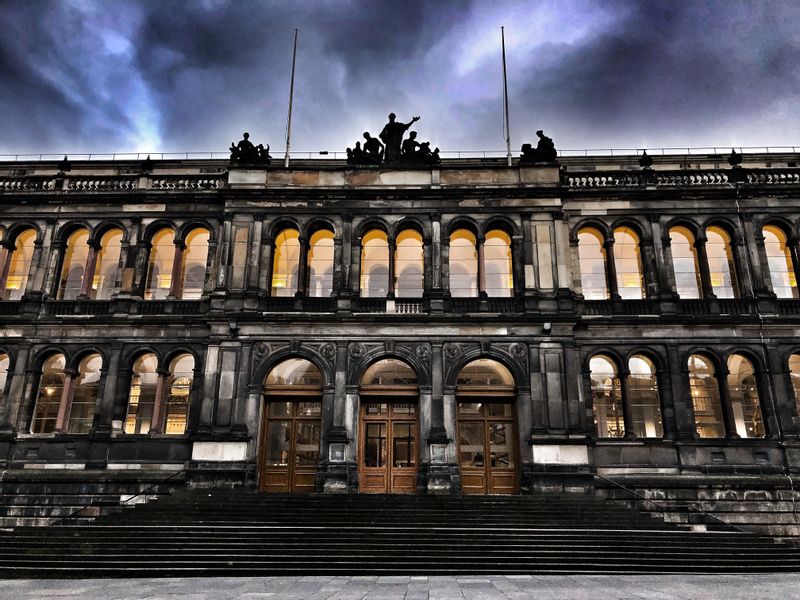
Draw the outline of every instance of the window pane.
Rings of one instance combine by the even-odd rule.
[[[388,416],[388,403],[377,403],[371,402],[366,404],[366,414],[370,416]]]
[[[267,465],[272,466],[286,466],[288,465],[291,442],[291,421],[269,421],[267,425],[266,460]]]
[[[316,465],[319,461],[320,433],[320,423],[303,421],[297,420],[296,425],[295,458],[295,464],[299,466],[309,466]]]
[[[449,283],[451,297],[476,297],[478,293],[478,256],[475,236],[466,229],[458,229],[450,236],[449,251]]]
[[[513,416],[513,409],[511,404],[506,402],[492,402],[484,404],[485,415],[488,417],[504,417],[509,418]]]
[[[734,298],[736,295],[735,266],[729,237],[725,231],[717,227],[708,227],[707,232],[706,252],[707,252],[712,288],[717,298]]]
[[[382,231],[373,229],[363,236],[362,241],[361,264],[361,297],[386,297],[388,293],[388,279],[389,251],[387,234]]]
[[[490,464],[493,469],[512,469],[515,467],[514,462],[514,455],[512,446],[514,442],[514,437],[512,433],[512,425],[509,423],[489,423],[489,438]]]
[[[83,359],[80,363],[73,393],[67,430],[71,433],[86,433],[91,429],[99,392],[100,372],[102,365],[102,358],[97,354],[91,354]]]
[[[361,385],[383,385],[387,386],[410,385],[417,385],[417,379],[415,371],[408,365],[404,362],[396,359],[384,359],[375,363],[365,370],[360,381]]]
[[[800,355],[796,354],[790,355],[789,364],[790,378],[796,403],[798,415],[800,412]]]
[[[458,402],[458,414],[459,418],[466,417],[477,417],[482,416],[483,412],[483,403],[474,403]]]
[[[90,233],[85,229],[81,229],[70,235],[68,239],[63,261],[62,272],[59,287],[58,300],[74,300],[80,293],[89,251],[88,241]]]
[[[487,232],[484,244],[484,258],[486,289],[487,295],[491,297],[511,297],[513,293],[513,285],[511,239],[509,235],[498,229]]]
[[[687,229],[680,227],[670,229],[670,242],[672,261],[677,293],[681,299],[699,299],[701,295],[701,284],[698,260],[694,237]]]
[[[414,431],[416,426],[412,423],[392,423],[392,439],[393,447],[392,464],[396,467],[413,467],[416,463],[416,441]]]
[[[505,386],[515,386],[515,381],[510,371],[503,365],[491,359],[479,359],[469,363],[459,372],[456,382],[457,386],[486,386],[490,387]]]
[[[604,356],[596,356],[590,359],[590,377],[596,430],[598,437],[623,438],[625,434],[620,380],[617,376],[617,368],[610,359]]]
[[[628,400],[630,407],[633,431],[639,437],[663,437],[663,426],[655,366],[649,359],[643,356],[634,356],[629,360],[628,391]]]
[[[101,239],[101,246],[98,252],[92,284],[93,299],[104,300],[110,299],[114,291],[118,274],[123,234],[121,230],[115,229],[107,232]]]
[[[157,382],[158,381],[157,366],[158,358],[153,354],[145,354],[137,359],[134,363],[129,394],[128,409],[124,429],[127,434],[145,434],[149,432],[152,418],[153,408],[155,403]]]
[[[396,245],[395,272],[395,290],[397,297],[403,297],[418,298],[423,296],[423,237],[415,230],[404,230],[397,236]]]
[[[310,386],[322,387],[324,382],[322,374],[316,366],[306,359],[292,358],[283,361],[274,367],[267,376],[266,381],[266,386],[283,386],[287,385]]]
[[[689,383],[695,415],[696,432],[700,438],[723,438],[725,434],[718,383],[714,373],[713,365],[707,359],[698,355],[694,355],[689,358]]]
[[[24,231],[18,235],[15,241],[15,249],[12,253],[6,283],[6,289],[2,299],[11,300],[19,300],[25,292],[27,284],[33,256],[36,237],[36,230],[30,229]]]
[[[167,396],[165,404],[165,422],[164,433],[171,434],[183,434],[186,428],[190,398],[191,387],[193,380],[194,359],[191,355],[185,354],[173,360],[170,370],[170,374],[167,384]]]
[[[371,467],[383,467],[386,463],[386,423],[366,423],[365,458],[364,466]]]
[[[606,275],[606,254],[603,245],[603,237],[598,230],[590,229],[584,229],[578,232],[578,247],[582,293],[585,299],[590,300],[609,299]]]
[[[54,432],[65,380],[64,370],[65,366],[65,359],[63,355],[57,354],[48,358],[43,364],[34,416],[31,428],[31,433],[49,433]]]
[[[153,236],[151,243],[147,284],[145,292],[145,299],[156,300],[167,298],[171,287],[172,269],[175,252],[175,246],[174,242],[175,232],[170,229],[162,229]]]
[[[319,417],[321,414],[321,402],[298,402],[296,415],[299,417],[304,417],[308,418],[315,417]]]
[[[321,230],[316,232],[311,236],[307,259],[308,263],[308,295],[312,297],[329,297],[333,290],[334,256],[334,233],[326,230]]]
[[[761,437],[765,435],[760,403],[755,377],[755,372],[751,361],[743,356],[735,354],[728,357],[728,387],[736,430],[740,437],[744,438]]]
[[[618,292],[622,299],[642,299],[644,295],[644,285],[639,236],[631,229],[626,227],[619,227],[614,232],[614,255],[617,279]]]
[[[479,422],[473,423],[465,422],[459,424],[460,435],[459,454],[459,462],[461,466],[483,467],[485,463],[484,422]]]
[[[181,276],[181,298],[192,300],[200,299],[204,288],[210,233],[204,229],[195,229],[188,233],[185,241],[186,247],[183,253],[183,260]]]
[[[786,236],[780,228],[773,226],[765,226],[762,231],[767,258],[769,272],[774,293],[780,298],[798,298],[798,289],[790,251],[786,242]]]
[[[289,297],[296,295],[298,287],[298,279],[300,252],[299,231],[292,229],[283,230],[276,238],[275,243],[273,262],[272,287],[271,292],[272,296]]]

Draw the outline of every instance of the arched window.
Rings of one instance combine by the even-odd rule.
[[[798,415],[800,415],[800,354],[792,354],[789,359],[789,364],[788,362],[790,376],[790,380],[794,394]]]
[[[388,237],[386,233],[380,230],[375,229],[366,233],[362,238],[361,267],[361,297],[376,297],[385,298],[389,291],[389,254]]]
[[[97,256],[96,264],[93,276],[92,291],[92,298],[100,300],[109,300],[114,292],[118,275],[123,233],[121,229],[111,229],[102,236]]]
[[[41,434],[55,432],[59,409],[64,392],[66,359],[63,354],[54,354],[46,359],[43,365],[39,383],[37,399],[31,426],[31,433]]]
[[[37,233],[31,228],[20,233],[15,239],[14,246],[7,259],[7,273],[5,277],[2,293],[2,300],[20,300],[25,292],[31,268]]]
[[[153,300],[166,299],[172,287],[172,274],[175,255],[175,230],[165,228],[156,232],[151,241],[147,282],[144,299]]]
[[[79,229],[70,235],[67,241],[58,293],[58,300],[74,300],[80,295],[89,254],[89,231],[85,229]]]
[[[98,354],[94,353],[88,355],[81,360],[78,367],[70,404],[67,431],[71,433],[88,433],[91,428],[96,408],[97,400],[99,393],[99,387],[102,364],[102,357]]]
[[[423,297],[423,239],[420,233],[412,229],[406,229],[398,234],[396,241],[395,276],[394,288],[397,297],[414,298]]]
[[[722,408],[718,382],[715,374],[715,370],[709,359],[700,355],[691,355],[688,361],[690,390],[695,416],[695,423],[697,435],[702,438],[721,438],[725,436],[725,430],[722,413]]]
[[[614,258],[618,293],[623,300],[632,299],[642,299],[644,295],[644,288],[643,273],[639,238],[635,231],[628,227],[617,227],[614,232]]]
[[[742,438],[764,437],[765,433],[760,401],[756,381],[756,375],[752,362],[747,358],[738,354],[734,354],[729,357],[727,362],[728,370],[727,380],[733,418],[737,434]]]
[[[737,282],[735,276],[735,265],[729,236],[726,231],[719,227],[709,227],[706,231],[706,250],[713,292],[719,298],[732,298],[736,297]]]
[[[495,360],[487,359],[477,359],[467,364],[458,372],[456,383],[459,395],[468,395],[472,392],[476,392],[482,395],[486,395],[486,388],[492,388],[492,393],[503,396],[514,395],[516,391],[515,381],[511,372],[503,365]]]
[[[607,286],[606,263],[606,255],[603,236],[598,230],[591,228],[583,228],[578,233],[578,246],[581,286],[584,298],[588,300],[604,300],[609,298],[609,291]]]
[[[158,375],[157,371],[158,359],[155,354],[149,353],[137,358],[133,366],[126,419],[124,429],[126,434],[145,434],[149,432],[156,398]]]
[[[166,385],[165,414],[165,421],[164,433],[171,434],[183,434],[186,429],[190,401],[190,397],[194,374],[194,358],[189,354],[181,354],[172,360],[170,364],[169,375]]]
[[[491,230],[485,235],[484,250],[484,256],[486,292],[489,297],[511,297],[513,293],[513,284],[511,238],[508,234],[501,230]]]
[[[285,229],[278,234],[275,240],[273,263],[271,295],[281,297],[293,297],[298,290],[298,279],[300,255],[300,249],[299,232],[294,229]]]
[[[385,394],[388,388],[414,388],[416,391],[417,381],[417,376],[414,370],[407,364],[400,360],[391,358],[378,361],[367,368],[361,378],[360,383],[363,393],[365,387],[367,392],[376,387],[381,388]]]
[[[185,248],[181,254],[180,292],[179,297],[185,300],[197,300],[201,298],[204,289],[210,232],[203,228],[198,228],[190,231],[185,237]]]
[[[276,365],[269,373],[264,382],[270,393],[287,393],[291,391],[304,391],[315,394],[321,393],[324,383],[323,375],[318,368],[308,360],[299,358],[292,358],[283,361]]]
[[[8,355],[0,352],[0,403],[2,403],[5,396],[5,391],[7,380],[8,372],[10,364],[10,359]]]
[[[800,297],[791,253],[787,243],[787,237],[782,229],[773,225],[766,225],[762,230],[769,271],[773,290],[778,298],[796,299]]]
[[[478,293],[478,263],[477,240],[474,234],[466,229],[458,229],[451,234],[449,244],[449,279],[450,293],[452,297],[476,297]]]
[[[311,234],[307,259],[308,265],[308,296],[313,297],[328,297],[332,294],[333,288],[334,260],[334,232],[323,229]]]
[[[663,427],[655,364],[644,355],[634,355],[629,359],[628,366],[629,373],[627,379],[627,398],[630,408],[632,428],[637,437],[652,437],[659,438],[663,436]]]
[[[609,357],[598,355],[591,358],[589,363],[591,387],[596,430],[598,437],[620,438],[625,436],[624,415],[622,400],[621,385],[615,363]]]
[[[675,279],[677,293],[681,299],[700,299],[702,288],[697,249],[695,245],[695,238],[689,230],[683,227],[673,227],[669,231],[673,270]]]

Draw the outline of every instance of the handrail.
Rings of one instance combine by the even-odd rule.
[[[127,499],[125,503],[144,494],[154,488],[165,483],[180,474],[189,471],[185,467],[175,472],[170,475],[170,476],[151,484],[147,487]],[[94,505],[96,501],[94,500],[90,502],[53,522],[48,526],[55,526],[63,524],[66,520],[76,516],[84,510]]]
[[[640,499],[644,500],[661,508],[669,508],[658,501],[646,497],[631,489],[598,473],[594,473],[595,476],[614,485],[635,496]],[[701,513],[726,526],[731,528],[740,533],[751,533],[737,526],[727,522],[704,510],[693,505],[688,505],[688,510]]]

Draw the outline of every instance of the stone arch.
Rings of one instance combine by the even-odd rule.
[[[283,231],[287,229],[292,229],[297,230],[298,234],[302,234],[303,229],[298,220],[289,217],[281,216],[271,222],[268,227],[266,237],[270,243],[274,244],[277,236]]]
[[[640,244],[652,243],[652,238],[648,228],[637,219],[629,216],[625,216],[618,219],[611,224],[610,229],[610,233],[613,237],[614,232],[619,228],[626,227],[631,229],[635,232],[639,239]]]
[[[405,346],[396,346],[393,350],[389,351],[381,347],[376,347],[368,349],[362,354],[352,361],[348,368],[347,385],[358,386],[361,377],[368,367],[377,362],[384,359],[397,359],[409,365],[417,375],[418,387],[423,388],[431,386],[431,378],[428,360],[421,359],[414,350]],[[359,345],[351,346],[351,359],[353,354],[352,350]]]
[[[369,217],[361,222],[357,228],[357,232],[355,237],[359,240],[367,233],[372,230],[377,229],[382,231],[391,238],[393,234],[393,229],[385,220],[375,217]]]
[[[456,230],[461,229],[465,229],[469,231],[478,239],[480,236],[481,228],[478,222],[473,218],[465,216],[457,216],[446,224],[444,227],[443,242],[449,245],[449,239]]]
[[[177,233],[178,229],[175,222],[167,219],[157,219],[146,226],[142,237],[140,241],[148,244],[152,244],[152,239],[156,233],[163,229],[169,229],[175,232],[175,238],[177,241]]]
[[[43,233],[41,228],[36,223],[27,221],[21,221],[8,226],[6,230],[6,234],[3,240],[9,248],[15,247],[16,243],[16,239],[21,233],[33,229],[36,233],[35,243],[40,243],[42,240]]]
[[[313,349],[301,345],[298,349],[293,349],[286,347],[276,349],[257,362],[253,371],[253,388],[262,389],[267,376],[276,365],[286,360],[294,358],[304,359],[310,362],[318,368],[324,379],[323,390],[333,390],[335,383],[335,374],[333,366],[326,358],[319,354]]]
[[[425,244],[430,243],[430,235],[428,228],[422,220],[416,217],[410,216],[404,216],[393,225],[391,236],[396,239],[399,234],[406,230],[410,229],[419,233],[422,237]]]
[[[67,359],[66,368],[69,369],[77,369],[83,359],[90,354],[97,354],[101,357],[102,363],[102,369],[104,372],[107,368],[107,358],[106,351],[99,346],[95,345],[91,345],[87,346],[83,346],[79,349],[71,354]]]
[[[458,375],[463,368],[475,360],[484,358],[497,361],[509,370],[514,378],[515,384],[518,391],[522,390],[529,391],[530,385],[527,363],[523,358],[518,359],[502,351],[494,345],[485,350],[476,346],[467,348],[458,356],[452,359],[446,367],[444,375],[444,383],[445,387],[455,388]]]
[[[118,229],[122,231],[122,241],[130,241],[130,227],[118,220],[104,220],[95,226],[90,232],[89,243],[92,244],[99,244],[103,236],[111,230]]]
[[[601,220],[594,218],[585,218],[577,222],[570,231],[570,241],[577,244],[579,232],[584,229],[596,229],[602,236],[604,241],[607,242],[613,239],[613,234],[607,223]]]
[[[82,220],[70,220],[59,226],[57,231],[54,236],[54,241],[60,243],[66,244],[70,236],[78,230],[85,229],[89,235],[89,239],[91,242],[93,228],[88,221]]]
[[[487,219],[483,224],[481,232],[484,236],[490,231],[495,229],[503,231],[513,240],[514,237],[520,235],[519,227],[513,220],[507,217],[498,215],[494,215]]]
[[[304,224],[300,232],[304,239],[310,240],[311,236],[318,231],[325,230],[332,232],[336,240],[340,237],[340,230],[332,220],[324,217],[314,217]]]
[[[176,239],[182,242],[186,239],[187,235],[192,231],[196,229],[204,229],[209,232],[209,243],[215,242],[217,234],[217,227],[208,221],[203,219],[191,219],[176,229]]]

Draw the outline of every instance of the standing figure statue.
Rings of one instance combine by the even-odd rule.
[[[384,127],[379,136],[385,145],[385,160],[389,162],[401,160],[401,148],[403,136],[405,132],[412,124],[421,118],[417,115],[407,124],[397,122],[395,112],[388,115],[389,121]]]
[[[364,153],[369,164],[379,164],[383,161],[384,145],[376,138],[371,136],[369,132],[364,132],[363,136],[365,140],[363,147]]]

